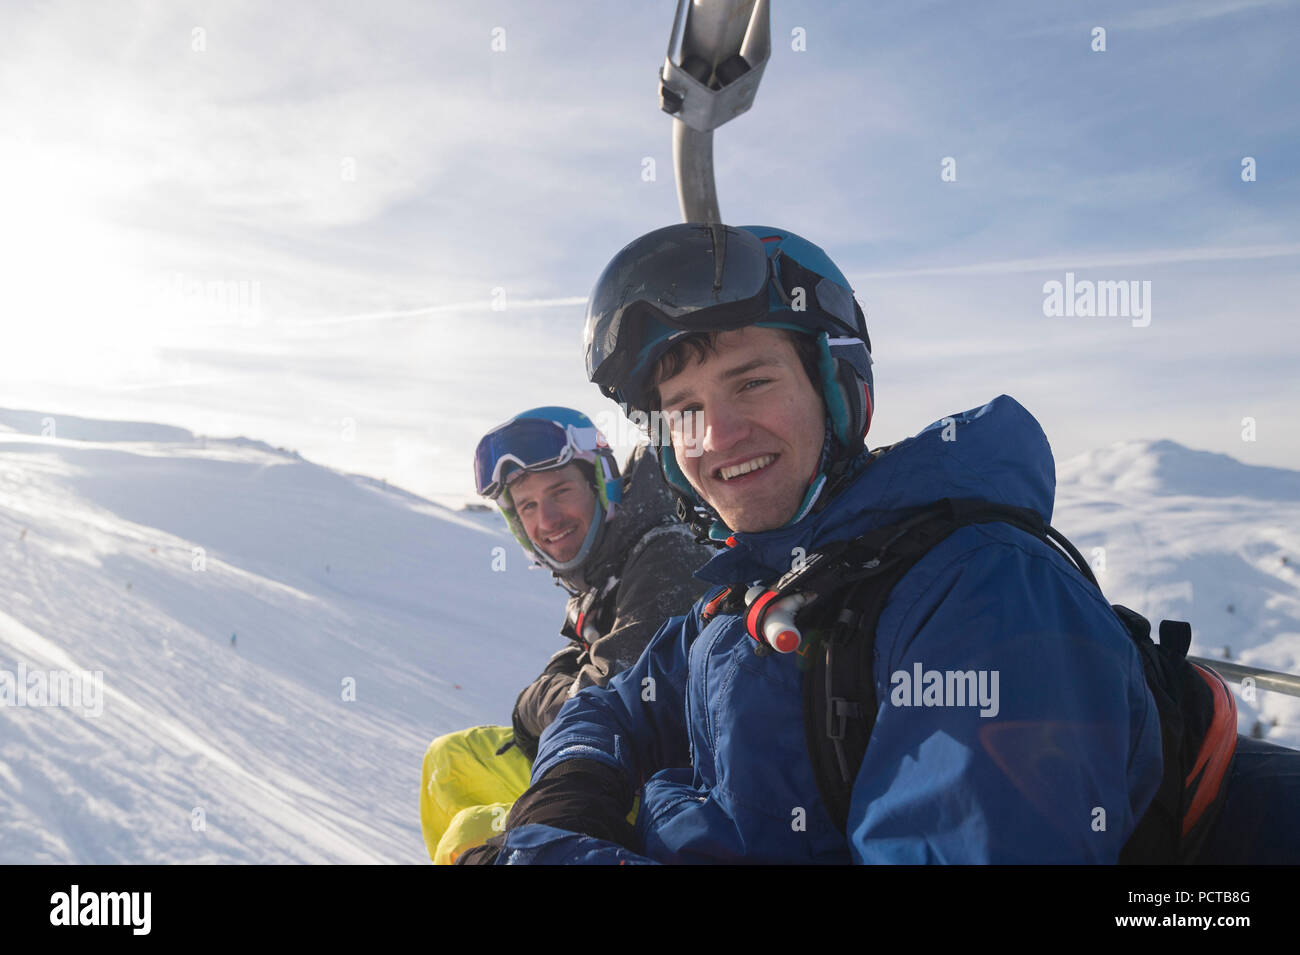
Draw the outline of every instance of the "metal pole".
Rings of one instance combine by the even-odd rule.
[[[1258,689],[1270,690],[1294,696],[1300,696],[1300,676],[1293,674],[1265,669],[1227,661],[1188,656],[1187,660],[1213,669],[1226,679],[1238,683],[1250,678]]]
[[[713,132],[692,129],[679,119],[673,122],[673,151],[679,202],[684,222],[700,222],[721,223],[713,164]]]
[[[768,0],[679,0],[666,59],[660,74],[660,108],[674,117],[673,150],[679,200],[684,222],[721,222],[713,164],[713,130],[751,107],[770,49],[770,25]]]

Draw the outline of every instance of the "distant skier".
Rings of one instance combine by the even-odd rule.
[[[785,229],[684,224],[657,230],[629,244],[607,265],[590,298],[586,329],[588,375],[611,399],[682,422],[659,456],[667,480],[696,517],[694,524],[725,548],[698,572],[714,586],[685,617],[669,621],[630,670],[567,701],[541,743],[529,790],[515,802],[503,834],[463,854],[461,862],[1049,863],[1184,860],[1214,823],[1237,742],[1233,698],[1220,678],[1185,661],[1184,629],[1162,629],[1159,648],[1142,631],[1143,617],[1107,603],[1080,554],[1045,528],[1053,509],[1054,464],[1046,436],[1028,411],[1007,395],[937,421],[912,438],[870,452],[864,444],[875,404],[866,320],[843,274],[820,248]],[[697,454],[683,454],[686,415],[696,415]],[[639,793],[635,827],[627,818]]]
[[[482,726],[434,739],[423,760],[420,802],[422,828],[429,855],[437,863],[451,863],[461,851],[501,831],[509,805],[527,788],[531,763],[541,735],[565,702],[584,687],[605,685],[610,678],[633,663],[665,618],[687,611],[705,587],[691,575],[711,554],[675,516],[673,501],[652,454],[641,448],[632,454],[622,478],[606,439],[584,414],[564,407],[542,407],[521,413],[487,434],[478,445],[474,463],[478,493],[498,504],[520,546],[571,593],[561,633],[570,643],[554,655],[542,674],[518,695],[510,727]]]

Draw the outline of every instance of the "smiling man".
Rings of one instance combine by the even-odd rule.
[[[687,340],[667,355],[659,374],[667,394],[659,403],[667,421],[684,423],[673,432],[674,443],[681,446],[685,422],[703,418],[701,453],[676,459],[684,477],[728,527],[754,532],[779,527],[791,520],[818,465],[825,437],[825,409],[809,374],[816,366],[810,342],[784,330],[753,326]]]
[[[526,473],[511,485],[510,492],[516,513],[528,539],[558,566],[571,563],[583,549],[587,535],[596,524],[593,518],[596,514],[597,501],[594,489],[577,465],[568,465],[553,473]]]
[[[1032,416],[1008,395],[938,421],[908,440],[870,451],[865,442],[874,407],[874,378],[865,317],[842,273],[819,247],[784,229],[687,224],[656,230],[627,245],[607,266],[588,301],[587,372],[603,393],[636,412],[671,422],[671,447],[660,448],[660,465],[695,528],[723,549],[696,574],[713,585],[687,616],[667,622],[632,669],[567,701],[541,740],[529,790],[513,805],[504,834],[469,852],[461,862],[1045,863],[1186,860],[1213,825],[1235,740],[1235,713],[1223,682],[1142,633],[1137,614],[1108,604],[1078,552],[1051,527],[1055,470],[1046,436]],[[1204,756],[1192,775],[1163,752]],[[624,818],[640,793],[635,828]],[[1172,694],[1164,669],[1184,680]]]
[[[475,482],[480,495],[496,502],[520,545],[570,593],[561,633],[569,642],[551,658],[543,673],[518,695],[510,727],[483,726],[438,737],[428,748],[423,763],[420,806],[423,833],[430,856],[436,863],[452,863],[461,852],[499,831],[512,801],[526,789],[538,739],[565,702],[585,686],[601,686],[634,662],[662,621],[687,610],[705,587],[691,573],[710,556],[678,518],[654,457],[643,448],[633,453],[621,478],[606,439],[584,414],[564,407],[541,407],[521,413],[483,436],[475,455]]]
[[[512,515],[516,533],[529,542],[526,548],[552,569],[562,572],[577,566],[589,551],[608,511],[584,468],[575,462],[547,471],[529,471],[520,469],[508,479],[498,501]]]

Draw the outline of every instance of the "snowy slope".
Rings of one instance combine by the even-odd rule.
[[[425,860],[416,803],[420,759],[431,736],[476,723],[507,721],[515,695],[557,648],[563,595],[543,572],[531,572],[497,516],[454,513],[369,479],[338,474],[255,442],[199,440],[178,429],[58,419],[55,439],[24,435],[42,428],[27,415],[2,412],[0,429],[0,670],[103,670],[104,703],[98,719],[69,708],[0,708],[0,862],[417,862]],[[342,699],[346,678],[355,680],[355,702]],[[505,572],[492,570],[495,547],[505,556]]]
[[[70,708],[0,707],[0,862],[425,862],[416,809],[419,761],[430,736],[477,723],[506,721],[515,696],[557,646],[563,595],[543,572],[531,571],[497,515],[450,511],[368,478],[340,474],[252,440],[206,440],[169,426],[58,418],[51,438],[45,414],[0,411],[0,670],[103,670],[105,700],[98,718]],[[1294,568],[1300,552],[1300,473],[1248,466],[1166,442],[1128,442],[1061,463],[1055,524],[1093,560],[1109,598],[1149,614],[1192,620],[1198,652],[1300,672],[1300,593]],[[1269,738],[1300,747],[1300,701],[1261,692],[1255,703],[1241,701],[1243,732],[1263,716]],[[342,699],[348,678],[355,681],[355,702]]]
[[[1058,499],[1053,525],[1069,537],[1093,566],[1109,600],[1138,610],[1157,624],[1161,618],[1188,620],[1193,628],[1192,655],[1230,660],[1300,674],[1300,472],[1247,465],[1224,455],[1192,450],[1171,441],[1128,441],[1058,463]],[[1259,726],[1266,739],[1300,749],[1300,698],[1259,691],[1253,701],[1238,694],[1239,729],[1248,735]]]

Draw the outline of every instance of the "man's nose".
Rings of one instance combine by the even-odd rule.
[[[539,504],[541,521],[540,522],[543,527],[548,528],[552,527],[556,524],[562,514],[555,501],[549,498],[543,498]]]
[[[730,401],[712,402],[705,410],[700,412],[704,433],[701,449],[707,453],[717,453],[729,451],[748,436],[750,430],[747,418],[735,408]]]

